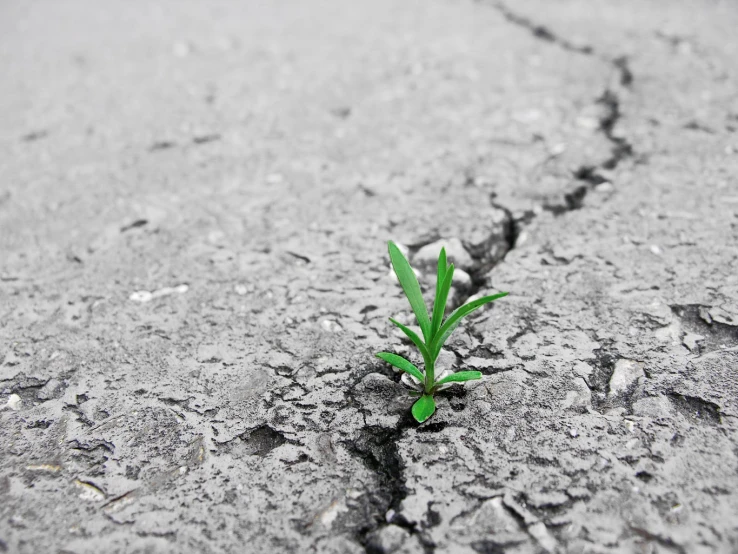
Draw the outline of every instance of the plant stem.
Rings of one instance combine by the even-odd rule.
[[[435,383],[435,361],[430,356],[426,357],[424,355],[425,373],[425,393],[429,395]]]

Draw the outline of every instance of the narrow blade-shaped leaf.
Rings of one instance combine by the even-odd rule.
[[[478,371],[459,371],[461,372],[454,373],[440,380],[435,383],[436,386],[441,385],[448,383],[459,382],[463,382],[471,380],[477,380],[482,378],[482,373]]]
[[[445,277],[445,273],[448,267],[447,258],[445,247],[442,247],[439,255],[437,269],[438,282],[443,282]]]
[[[388,247],[389,253],[393,268],[403,290],[416,316],[426,342],[431,341],[430,326],[430,320],[418,281],[416,276],[408,261],[396,245],[392,241],[388,241]]]
[[[447,259],[445,247],[442,247],[438,258],[436,287],[433,311],[431,315],[431,332],[432,334],[436,332],[440,326],[440,322],[436,326],[437,312],[436,306],[439,304],[439,294],[441,293],[445,279],[446,273],[448,269]],[[441,316],[441,322],[442,320],[442,314]]]
[[[429,351],[426,345],[415,332],[410,329],[392,318],[389,318],[391,322],[404,332],[407,337],[414,343],[421,353],[424,358],[429,357]]]
[[[454,266],[452,263],[444,274],[445,276],[443,282],[437,284],[436,296],[433,311],[431,327],[433,336],[436,334],[441,326],[445,312],[446,303],[452,282],[454,271]]]
[[[458,325],[463,317],[464,317],[480,307],[495,300],[508,295],[507,291],[497,294],[483,297],[463,305],[456,309],[443,324],[436,335],[430,347],[430,351],[434,359],[437,357],[440,350],[448,338]]]
[[[429,395],[424,395],[416,401],[412,407],[412,414],[418,423],[422,423],[432,416],[436,408],[433,396]]]
[[[389,363],[400,370],[408,373],[422,382],[424,383],[425,377],[421,371],[413,364],[401,356],[394,354],[385,352],[381,352],[376,354],[377,357]]]

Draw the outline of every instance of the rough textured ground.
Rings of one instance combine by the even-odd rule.
[[[738,82],[738,7],[733,1],[518,1],[505,4],[461,0],[217,2],[64,2],[12,0],[0,10],[0,553],[197,552],[445,553],[636,552],[738,552]],[[415,266],[428,267],[428,245],[443,239],[469,278],[453,292],[456,305],[477,293],[508,289],[510,296],[470,319],[449,344],[444,364],[484,371],[484,380],[440,397],[437,415],[420,427],[409,419],[409,402],[397,375],[372,355],[379,350],[413,352],[386,321],[390,315],[411,322],[408,307],[389,271],[385,243],[389,238],[408,246]],[[432,273],[423,271],[422,284],[433,287]]]

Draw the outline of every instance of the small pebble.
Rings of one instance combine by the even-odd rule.
[[[7,405],[10,409],[15,411],[20,409],[21,407],[22,400],[20,396],[16,394],[12,394],[8,397]]]
[[[129,297],[130,300],[142,303],[146,303],[156,298],[165,296],[177,293],[181,294],[185,293],[189,290],[189,286],[186,284],[181,284],[175,287],[165,287],[152,292],[143,290],[132,293]]]
[[[326,319],[321,322],[321,327],[325,330],[329,332],[336,333],[340,332],[343,328],[338,323],[332,320]]]
[[[137,302],[145,303],[150,301],[153,297],[152,293],[148,291],[136,291],[129,296],[130,300]]]
[[[461,269],[454,269],[453,281],[455,286],[464,288],[469,287],[472,283],[471,278],[468,273]]]
[[[439,253],[442,247],[446,249],[447,258],[449,263],[453,263],[458,268],[470,268],[474,265],[474,261],[464,247],[462,243],[458,238],[452,237],[453,238],[443,239],[427,245],[418,250],[413,258],[413,262],[419,266],[433,271],[437,266],[437,261]]]

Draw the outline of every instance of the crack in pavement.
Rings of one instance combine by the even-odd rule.
[[[634,148],[627,138],[617,135],[615,131],[618,123],[623,117],[621,95],[613,86],[608,84],[595,102],[605,108],[598,119],[598,127],[600,132],[611,145],[610,156],[593,165],[582,165],[572,173],[578,184],[564,194],[564,205],[544,205],[543,210],[559,215],[582,208],[587,195],[595,186],[611,181],[605,174],[617,168],[624,160],[634,156]],[[593,56],[610,65],[617,76],[616,82],[618,87],[623,90],[629,89],[635,80],[626,56],[610,57],[600,54],[591,46],[578,46],[553,32],[545,26],[514,12],[501,2],[490,4],[501,13],[507,21],[530,31],[536,38],[559,46],[564,50],[587,56]],[[469,275],[473,282],[456,296],[458,305],[462,305],[487,285],[489,275],[496,265],[502,262],[510,251],[514,249],[524,226],[532,221],[538,215],[533,211],[527,211],[521,216],[515,217],[510,209],[496,201],[496,196],[493,191],[490,195],[491,206],[504,212],[506,216],[504,233],[502,238],[505,243],[501,257],[490,264],[483,265]],[[435,235],[419,245],[413,245],[413,251],[440,238]],[[488,3],[484,0],[476,0],[480,3]]]
[[[502,2],[495,2],[490,4],[496,9],[511,23],[526,29],[538,39],[558,45],[566,50],[586,55],[592,55],[594,51],[593,47],[589,45],[577,45],[555,34],[547,27],[541,24],[536,23],[530,19],[513,11]],[[481,3],[490,3],[485,0],[477,0]]]
[[[376,492],[368,495],[370,507],[369,521],[357,531],[357,539],[368,554],[378,554],[384,552],[379,534],[380,530],[389,525],[396,525],[417,536],[426,554],[433,554],[436,545],[419,530],[418,523],[410,521],[400,513],[401,504],[408,494],[404,472],[405,466],[397,444],[402,437],[404,430],[413,425],[407,416],[394,428],[369,425],[362,428],[357,439],[345,443],[352,454],[360,459],[367,469],[378,477],[379,485]]]
[[[358,540],[368,553],[385,552],[377,540],[379,530],[389,525],[397,525],[418,536],[425,553],[435,551],[435,543],[418,531],[418,522],[410,522],[399,512],[402,502],[408,495],[403,461],[397,445],[409,423],[401,421],[394,430],[369,425],[362,428],[359,439],[348,443],[350,452],[360,458],[366,467],[378,476],[381,491],[388,490],[388,494],[373,495],[370,500],[375,509],[371,520],[358,532]],[[598,121],[598,130],[611,145],[610,156],[593,165],[580,166],[572,175],[579,184],[564,194],[565,206],[544,206],[544,210],[559,215],[581,208],[588,193],[596,186],[610,181],[603,173],[614,170],[626,159],[634,156],[634,149],[629,141],[615,132],[618,123],[623,116],[620,93],[609,83],[595,102],[605,108]],[[613,68],[617,88],[626,90],[633,86],[634,78],[626,56],[611,58],[598,53],[592,45],[577,45],[556,34],[546,27],[516,13],[500,1],[490,4],[501,13],[508,22],[528,30],[538,39],[558,46],[569,52],[598,58]],[[515,248],[522,229],[537,216],[533,211],[516,218],[510,210],[496,201],[496,196],[493,191],[490,195],[490,207],[503,211],[506,216],[502,238],[504,250],[501,256],[492,263],[482,265],[470,275],[472,283],[458,292],[457,303],[461,306],[488,284],[491,272]],[[435,236],[420,244],[411,245],[414,254],[420,247],[439,239]],[[477,0],[481,3],[488,3],[484,0]]]
[[[588,192],[595,186],[609,181],[602,171],[612,171],[624,160],[635,155],[633,145],[625,138],[616,134],[615,129],[622,116],[621,95],[612,85],[608,84],[603,92],[594,102],[604,107],[604,112],[599,119],[599,130],[611,145],[611,155],[597,164],[580,166],[572,175],[582,183],[565,194],[565,206],[544,206],[544,209],[557,215],[581,208]],[[611,66],[617,77],[616,81],[618,89],[625,90],[632,88],[635,77],[630,68],[627,56],[610,57],[600,53],[591,45],[577,45],[552,31],[544,25],[535,22],[511,9],[502,2],[489,3],[485,0],[476,0],[481,3],[488,4],[502,14],[507,21],[528,31],[538,39],[558,46],[567,51],[582,55],[594,57]]]
[[[678,8],[668,23],[656,7],[609,6],[606,14],[589,13],[581,1],[549,10],[512,0],[427,5],[361,3],[346,11],[322,2],[288,14],[262,6],[195,13],[204,25],[222,29],[218,43],[187,34],[188,11],[143,28],[155,57],[121,48],[113,26],[97,28],[113,66],[134,67],[138,79],[99,79],[99,66],[84,62],[92,42],[78,43],[90,8],[79,2],[81,18],[47,37],[40,12],[20,36],[31,46],[51,41],[60,48],[36,62],[70,62],[93,81],[98,102],[82,118],[63,113],[64,127],[80,141],[49,139],[17,144],[28,118],[15,118],[9,137],[19,155],[10,170],[25,191],[0,192],[0,211],[13,213],[3,299],[8,347],[0,353],[7,407],[0,426],[8,454],[0,481],[9,527],[0,550],[48,550],[51,544],[72,550],[119,547],[223,550],[355,552],[542,551],[537,541],[574,551],[605,543],[610,550],[729,548],[735,411],[730,365],[738,349],[731,262],[722,255],[734,229],[730,186],[731,138],[738,116],[730,115],[729,22],[724,11],[700,13],[699,22]],[[454,242],[464,267],[448,310],[476,295],[510,289],[514,296],[474,315],[449,342],[442,368],[477,369],[489,377],[445,394],[435,418],[418,427],[395,371],[372,354],[388,347],[417,360],[417,352],[385,321],[388,314],[415,323],[379,245],[388,237],[421,248],[429,233]],[[154,93],[110,121],[108,132],[89,134],[107,104],[133,90]],[[19,106],[41,124],[60,121],[43,95],[18,89]],[[415,259],[426,300],[432,295],[437,244]],[[674,32],[689,26],[689,38],[674,53],[647,32],[667,24]],[[185,282],[189,293],[140,304],[131,295]],[[141,18],[123,2],[111,8],[114,20]],[[138,160],[153,141],[169,138],[174,146]],[[63,92],[65,83],[39,74],[37,81]],[[85,163],[85,150],[113,161],[109,164]],[[193,84],[192,95],[177,95],[181,79]],[[688,52],[706,40],[704,60]],[[231,70],[244,63],[254,68],[247,76]],[[31,71],[8,75],[22,85]],[[264,52],[264,21],[273,39]],[[99,183],[95,195],[83,196],[90,182]],[[648,166],[639,162],[656,146]]]

